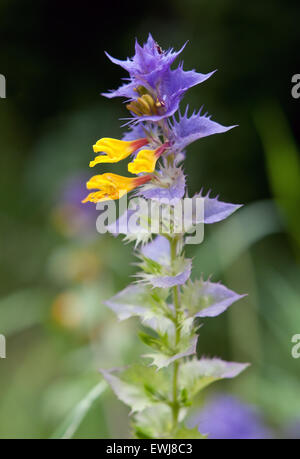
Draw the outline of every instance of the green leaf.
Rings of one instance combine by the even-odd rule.
[[[190,406],[190,404],[187,390],[188,389],[184,388],[180,391],[180,402],[181,404],[186,406]]]
[[[151,359],[152,361],[151,365],[156,366],[158,370],[167,367],[172,363],[178,359],[190,356],[196,353],[196,347],[198,336],[195,336],[197,330],[194,325],[194,318],[187,318],[185,312],[180,312],[178,315],[178,326],[180,330],[180,342],[175,347],[175,342],[176,330],[173,322],[169,321],[169,327],[165,327],[165,331],[164,335],[159,334],[159,341],[154,341],[153,343],[148,339],[144,340],[144,342],[154,348],[157,352],[148,353],[142,356]]]
[[[168,404],[168,398],[167,400],[166,395],[161,394],[159,391],[150,384],[146,383],[144,386],[146,391],[150,394],[150,397],[154,400],[158,402],[167,402]]]
[[[93,404],[107,388],[107,385],[105,381],[102,381],[92,389],[78,404],[62,423],[58,428],[51,438],[54,439],[68,439],[72,438],[89,410]]]
[[[201,279],[193,282],[190,280],[184,285],[182,289],[181,302],[184,308],[188,309],[189,312],[193,315],[200,310],[205,309],[211,305],[214,299],[211,295],[204,295],[203,292],[204,281]]]
[[[164,278],[173,278],[185,272],[190,272],[192,261],[191,259],[185,258],[183,253],[183,255],[177,257],[172,264],[161,265],[155,261],[142,256],[142,262],[137,264],[141,270],[136,276],[140,278],[141,280],[153,285],[155,287],[165,287],[171,284],[167,282],[163,282]]]
[[[202,439],[206,437],[200,434],[196,428],[188,429],[184,424],[180,424],[174,432],[173,425],[172,412],[171,408],[164,404],[158,404],[139,413],[134,416],[133,425],[133,429],[135,437],[143,439]],[[180,418],[182,419],[186,411],[187,410],[181,410]]]
[[[179,386],[181,390],[185,389],[189,395],[190,399],[191,399],[200,391],[212,383],[222,379],[232,378],[238,375],[250,365],[246,364],[233,362],[227,362],[217,358],[210,359],[204,358],[198,360],[195,358],[180,365],[179,372]]]
[[[190,281],[187,284],[183,286],[181,300],[183,306],[190,316],[201,317],[214,317],[219,315],[222,313],[235,302],[242,298],[245,295],[240,295],[229,289],[220,283],[216,283],[202,280]]]
[[[154,289],[142,283],[130,285],[110,299],[105,302],[106,305],[115,312],[120,320],[125,320],[131,317],[136,316],[140,317],[144,325],[163,332],[170,327],[170,320],[165,317],[167,314],[171,314],[171,311],[166,303],[166,300],[169,294],[169,290],[156,288]]]
[[[166,374],[156,372],[153,368],[145,367],[138,365],[134,365],[131,367],[126,369],[122,372],[119,370],[100,370],[103,376],[109,384],[116,395],[121,401],[130,407],[132,413],[141,411],[157,402],[157,398],[153,394],[158,389],[161,397],[167,398],[167,395],[169,387],[169,382]],[[118,373],[117,377],[114,373]]]
[[[208,437],[207,436],[200,433],[197,429],[198,428],[189,429],[185,426],[182,426],[176,431],[174,436],[171,438],[176,439],[205,439]]]
[[[146,438],[151,439],[168,438],[172,429],[172,415],[171,408],[164,404],[160,403],[155,405],[155,407],[148,408],[142,412],[135,415],[133,421],[133,427],[134,435],[138,438]]]
[[[164,344],[160,339],[159,337],[154,337],[144,332],[139,332],[139,336],[143,343],[147,345],[148,346],[160,351],[164,345]]]
[[[139,253],[139,257],[142,261],[143,262],[139,263],[140,268],[146,273],[156,275],[161,275],[163,269],[163,265],[152,259],[146,257],[140,254]]]
[[[192,355],[196,353],[196,349],[197,337],[193,337],[192,342],[189,342],[189,346],[184,349],[179,351],[172,354],[168,354],[161,352],[151,353],[143,355],[143,357],[152,359],[151,365],[156,366],[158,370],[168,366],[175,361],[182,358]]]

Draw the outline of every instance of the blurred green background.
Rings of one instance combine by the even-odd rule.
[[[100,92],[117,87],[126,73],[106,60],[104,49],[119,59],[132,55],[136,36],[142,43],[150,32],[163,48],[178,48],[189,39],[183,55],[185,69],[194,68],[203,73],[219,69],[210,80],[192,89],[183,101],[194,109],[202,105],[216,120],[225,125],[240,124],[234,131],[199,141],[189,148],[185,166],[191,192],[210,189],[226,201],[246,204],[244,208],[226,221],[206,228],[204,244],[187,248],[194,257],[194,276],[213,274],[213,280],[220,280],[239,293],[248,292],[248,297],[235,305],[223,316],[205,321],[200,344],[205,355],[252,362],[251,368],[230,384],[217,383],[210,391],[225,390],[259,407],[268,425],[280,436],[287,424],[300,417],[300,361],[291,357],[292,335],[300,333],[299,230],[300,217],[299,102],[291,97],[291,77],[299,71],[299,23],[300,5],[298,1],[271,0],[244,2],[233,0],[179,0],[143,2],[94,2],[0,0],[0,71],[7,79],[7,99],[0,99],[1,191],[0,229],[1,237],[0,268],[0,333],[7,337],[7,359],[0,360],[0,438],[43,438],[66,436],[82,438],[128,437],[128,411],[108,390],[101,393],[99,370],[134,362],[144,350],[136,335],[137,324],[134,320],[118,323],[114,315],[103,305],[103,301],[128,284],[130,275],[134,273],[132,248],[111,236],[97,234],[95,227],[97,213],[94,208],[79,203],[85,192],[85,179],[91,175],[87,165],[93,156],[92,145],[101,137],[121,137],[120,119],[125,116],[125,106],[117,99],[110,101],[100,96]],[[125,166],[114,165],[114,172],[125,173]]]

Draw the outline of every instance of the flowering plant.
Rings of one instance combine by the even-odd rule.
[[[108,173],[93,176],[87,183],[87,187],[91,192],[83,202],[99,203],[117,200],[135,189],[135,196],[143,199],[144,206],[141,201],[124,212],[113,227],[108,227],[113,234],[123,234],[127,240],[135,241],[139,270],[136,281],[110,299],[107,304],[122,321],[135,315],[141,319],[143,329],[138,336],[152,350],[142,357],[148,360],[148,364],[136,364],[126,369],[102,370],[102,374],[118,397],[131,408],[133,434],[138,438],[203,438],[197,429],[188,429],[184,422],[188,409],[199,392],[213,382],[223,378],[233,378],[246,368],[247,364],[227,362],[217,358],[199,358],[196,351],[201,318],[217,316],[242,297],[219,283],[203,279],[191,281],[192,260],[185,257],[184,246],[199,225],[221,222],[241,206],[222,202],[202,192],[188,199],[185,176],[182,164],[185,157],[185,148],[194,141],[213,134],[225,132],[233,128],[220,125],[200,110],[189,115],[187,108],[183,114],[179,111],[179,104],[188,89],[205,81],[214,73],[202,74],[195,71],[184,71],[182,64],[172,70],[172,65],[183,49],[177,52],[172,49],[164,52],[149,34],[147,42],[141,47],[136,41],[134,58],[121,61],[107,55],[112,62],[122,67],[129,73],[129,77],[121,87],[104,94],[108,98],[125,97],[130,115],[126,124],[131,127],[122,140],[102,138],[94,145],[95,159],[89,163],[91,167],[104,163],[114,163],[130,157],[127,170],[135,176],[126,177]],[[189,200],[191,210],[183,225],[177,224],[182,217],[182,201]],[[129,223],[133,218],[135,223],[133,232]],[[149,215],[149,204],[153,210]]]

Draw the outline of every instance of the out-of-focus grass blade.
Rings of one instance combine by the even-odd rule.
[[[282,225],[274,204],[270,201],[261,201],[246,206],[238,211],[227,220],[219,224],[212,234],[204,237],[204,241],[197,250],[194,265],[194,271],[198,276],[202,273],[209,275],[212,273],[218,275],[229,267],[240,255],[251,247],[256,242],[271,234],[276,233],[281,231]],[[206,231],[210,231],[209,227]]]
[[[97,398],[100,397],[107,387],[107,383],[104,381],[102,381],[92,389],[77,405],[66,419],[62,423],[56,431],[52,436],[51,439],[71,439],[79,427],[82,421]]]
[[[276,201],[284,215],[290,233],[300,246],[299,224],[300,224],[299,208],[300,204],[300,166],[299,153],[291,131],[287,121],[279,105],[274,102],[269,102],[255,111],[254,116],[254,120],[259,134],[261,138],[266,159],[266,164],[270,185],[273,191]]]

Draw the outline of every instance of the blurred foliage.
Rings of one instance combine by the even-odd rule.
[[[83,438],[129,436],[128,412],[107,389],[103,393],[98,369],[127,364],[135,361],[141,352],[136,335],[136,321],[118,323],[114,315],[103,306],[103,301],[124,287],[134,272],[132,247],[108,235],[97,235],[95,227],[97,212],[80,204],[86,178],[90,175],[87,164],[93,155],[91,145],[101,137],[120,137],[119,119],[127,115],[119,100],[109,101],[99,96],[100,91],[117,87],[124,73],[106,60],[103,50],[122,58],[132,54],[134,38],[144,40],[150,30],[162,47],[177,47],[190,40],[184,52],[185,69],[194,68],[205,73],[218,67],[218,72],[210,81],[192,90],[185,100],[194,110],[203,104],[216,120],[228,125],[237,123],[241,126],[228,134],[199,141],[190,148],[185,165],[192,194],[203,186],[231,202],[242,202],[247,205],[228,221],[207,228],[203,245],[188,247],[194,258],[195,275],[214,275],[214,280],[223,280],[233,289],[249,296],[231,308],[229,315],[206,321],[200,333],[203,354],[252,362],[251,369],[233,383],[222,385],[226,389],[259,406],[279,433],[291,419],[300,417],[299,390],[300,364],[291,357],[291,336],[300,332],[299,241],[299,147],[300,135],[297,113],[299,101],[291,98],[291,76],[299,71],[299,2],[282,0],[242,3],[235,0],[210,2],[205,0],[134,2],[82,3],[24,0],[0,0],[1,72],[7,78],[7,98],[0,100],[1,175],[0,186],[0,229],[1,241],[0,264],[0,332],[7,336],[7,359],[0,361],[0,438],[46,438],[65,435]],[[114,165],[114,173],[125,173],[125,165]]]

